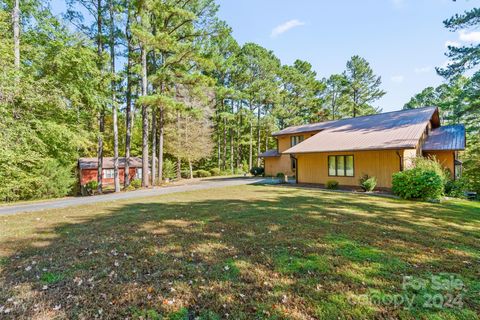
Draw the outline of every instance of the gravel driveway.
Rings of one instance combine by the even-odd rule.
[[[7,215],[25,212],[31,212],[58,208],[62,208],[87,204],[137,198],[147,197],[173,193],[208,189],[215,188],[242,185],[258,183],[271,183],[271,179],[243,177],[239,178],[217,178],[200,180],[182,185],[163,187],[126,192],[108,194],[89,197],[75,197],[52,200],[15,205],[0,206],[0,215]]]

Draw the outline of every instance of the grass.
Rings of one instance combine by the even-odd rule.
[[[105,318],[151,319],[354,319],[480,319],[480,203],[453,200],[440,204],[414,202],[364,195],[280,186],[240,186],[213,190],[205,190],[93,205],[0,217],[0,319],[82,319]],[[444,286],[434,287],[433,276]],[[447,286],[459,282],[462,286]]]

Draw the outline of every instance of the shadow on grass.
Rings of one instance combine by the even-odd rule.
[[[468,317],[479,313],[478,293],[480,289],[478,264],[480,256],[478,209],[452,203],[446,206],[413,203],[367,196],[262,186],[236,188],[227,195],[210,196],[206,199],[175,198],[171,201],[150,200],[109,208],[107,213],[92,218],[84,208],[78,217],[81,221],[69,224],[58,224],[43,230],[36,230],[37,235],[24,239],[12,239],[1,244],[14,253],[0,262],[0,306],[10,311],[1,316],[16,318],[52,317],[85,319],[102,318],[154,318],[161,315],[175,319],[216,319],[228,317],[235,319],[296,318],[378,318],[435,316]],[[418,306],[409,311],[386,305],[350,304],[349,298],[375,290],[386,294],[400,292],[403,275],[423,277],[437,272],[459,275],[469,287],[464,299],[465,307],[460,310],[425,310]]]

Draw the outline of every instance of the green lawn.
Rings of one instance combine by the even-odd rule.
[[[151,198],[55,210],[39,213],[0,217],[0,318],[48,319],[53,318],[91,319],[100,318],[160,319],[352,319],[391,318],[414,319],[479,319],[480,310],[480,203],[453,200],[442,204],[417,203],[365,195],[277,186],[242,186],[167,195]]]

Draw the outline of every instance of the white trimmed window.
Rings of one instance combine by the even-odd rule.
[[[142,179],[142,168],[136,168],[136,173],[135,178],[138,179]]]
[[[110,179],[114,178],[114,170],[112,169],[103,169],[103,178],[106,179]]]

